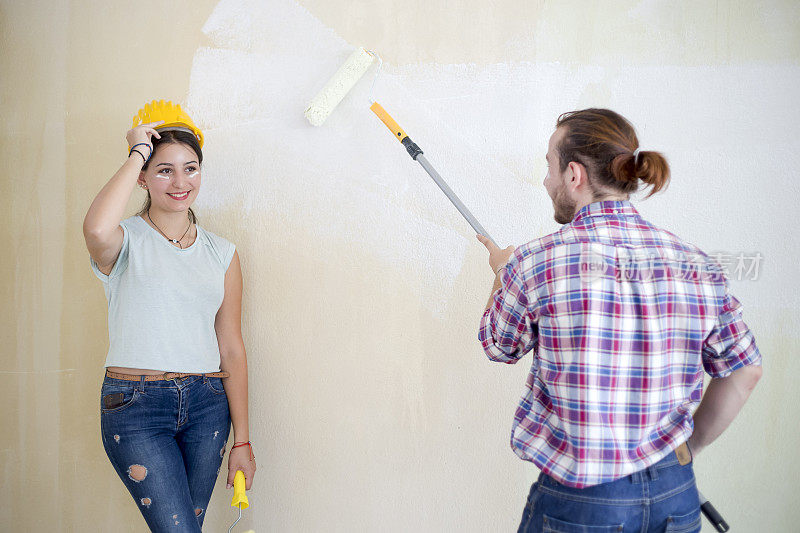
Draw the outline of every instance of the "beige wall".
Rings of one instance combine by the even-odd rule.
[[[557,112],[590,105],[614,107],[633,120],[645,145],[667,152],[675,175],[668,191],[640,205],[643,215],[708,250],[760,251],[765,257],[761,279],[734,284],[764,355],[765,375],[739,419],[694,465],[700,487],[737,531],[790,531],[800,516],[794,501],[800,475],[795,453],[800,440],[796,376],[800,298],[792,285],[799,259],[795,222],[799,144],[791,130],[800,119],[795,99],[800,73],[799,10],[795,2],[717,2],[706,8],[691,2],[527,2],[443,2],[270,1],[242,3],[241,13],[254,12],[250,24],[230,23],[241,38],[228,38],[204,26],[216,8],[217,21],[234,11],[230,1],[141,2],[134,5],[103,2],[0,2],[1,243],[3,368],[0,372],[2,477],[0,531],[143,531],[145,523],[104,455],[99,437],[98,395],[107,342],[105,303],[101,286],[89,270],[80,224],[91,199],[124,159],[125,133],[134,112],[151,97],[187,103],[206,132],[206,166],[200,223],[237,243],[245,276],[244,333],[251,361],[252,431],[260,466],[245,525],[260,531],[505,531],[514,530],[536,468],[517,459],[508,446],[510,424],[530,361],[511,367],[487,363],[476,340],[476,324],[491,285],[485,255],[462,221],[369,113],[361,114],[357,97],[346,100],[322,130],[301,124],[302,107],[281,109],[286,92],[308,100],[355,45],[376,48],[386,61],[380,97],[498,238],[517,244],[556,229],[541,181],[546,141]],[[309,40],[332,39],[324,69],[302,54],[281,64],[283,21],[307,24]],[[267,65],[270,83],[254,70],[252,87],[236,75],[215,77],[214,53],[251,65]],[[232,516],[224,484],[218,484],[205,521],[209,531],[226,530]]]
[[[107,343],[106,307],[102,291],[88,267],[80,224],[92,198],[126,156],[125,134],[135,110],[152,96],[181,100],[187,89],[192,55],[203,39],[199,29],[213,7],[213,1],[141,2],[134,6],[101,2],[39,2],[2,2],[2,142],[2,242],[7,252],[2,254],[3,292],[2,350],[4,363],[1,375],[4,429],[0,434],[3,467],[1,531],[141,531],[146,528],[104,454],[99,437],[98,390]]]

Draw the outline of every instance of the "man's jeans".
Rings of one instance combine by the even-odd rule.
[[[660,461],[646,469],[611,482],[580,489],[564,486],[543,472],[532,486],[526,503],[518,533],[695,533],[701,531],[701,515],[699,497],[695,482],[692,463],[680,466],[677,455],[673,452]]]

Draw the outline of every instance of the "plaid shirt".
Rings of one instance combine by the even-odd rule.
[[[742,317],[741,304],[730,292],[720,265],[694,246],[644,220],[629,201],[601,201],[582,207],[571,222],[556,232],[517,248],[501,275],[501,287],[481,319],[479,339],[490,360],[514,364],[530,350],[534,355],[525,390],[514,419],[510,444],[515,453],[565,485],[580,488],[612,481],[656,463],[689,438],[693,430],[692,416],[702,397],[703,369],[716,379],[746,365],[761,365],[761,355]]]

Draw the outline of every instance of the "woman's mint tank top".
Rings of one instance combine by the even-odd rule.
[[[123,244],[118,258],[109,275],[101,273],[94,261],[90,259],[93,271],[103,283],[108,304],[109,351],[104,365],[178,372],[214,372],[220,370],[220,354],[214,325],[216,316],[224,297],[224,278],[236,247],[227,240],[197,226],[197,237],[191,246],[181,249],[169,243],[159,232],[137,215],[120,222],[124,232]]]

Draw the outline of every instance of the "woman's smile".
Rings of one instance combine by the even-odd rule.
[[[189,194],[189,191],[183,191],[185,192],[177,193],[167,193],[167,195],[176,200],[181,201],[187,199]]]

